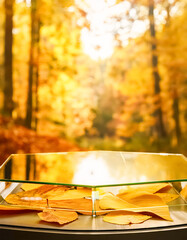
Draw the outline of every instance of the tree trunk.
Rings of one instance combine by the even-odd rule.
[[[177,71],[175,68],[175,70],[172,68],[171,70],[171,67],[168,67],[168,74],[170,78],[172,88],[170,89],[172,96],[173,102],[172,106],[173,112],[173,116],[175,123],[175,132],[177,140],[178,145],[179,144],[181,140],[181,131],[180,120],[179,99],[178,88],[178,84],[176,83],[175,74],[173,74],[173,70],[175,71]],[[170,14],[171,4],[168,2],[166,9],[167,13],[166,28],[169,27],[170,23]],[[172,62],[172,59],[175,59],[175,54],[171,53],[169,53],[169,55]]]
[[[179,100],[178,96],[174,98],[173,101],[173,115],[175,122],[175,130],[177,139],[177,143],[179,144],[181,139],[181,131],[179,117]]]
[[[40,20],[38,16],[37,21],[37,26],[38,24],[36,38],[37,47],[36,51],[37,50],[36,62],[35,69],[36,67],[35,80],[35,121],[34,130],[37,131],[38,121],[39,102],[38,94],[39,82],[39,63],[40,47],[39,45],[40,41]]]
[[[37,60],[38,50],[38,46],[39,36],[38,38],[39,32],[39,22],[37,14],[37,0],[31,0],[31,38],[30,51],[29,70],[28,89],[27,101],[26,114],[25,125],[29,128],[33,128],[33,112],[34,106],[33,108],[34,102],[34,91],[33,93],[34,88],[34,84],[39,84],[35,82],[38,82],[37,77],[38,79],[38,64]],[[35,92],[37,88],[35,85]]]
[[[12,71],[13,73],[12,66],[12,58],[13,60],[12,53],[13,37],[12,33],[13,27],[13,8],[14,0],[5,0],[5,39],[4,43],[5,48],[4,55],[4,93],[3,112],[4,114],[10,117],[12,117],[12,113],[14,108],[13,97],[13,80]]]
[[[152,62],[152,67],[154,82],[154,93],[156,97],[157,100],[156,101],[157,108],[154,113],[154,115],[156,118],[156,130],[158,137],[164,137],[166,136],[166,132],[164,126],[163,119],[163,115],[161,107],[160,92],[160,79],[161,81],[160,75],[158,71],[158,57],[156,51],[157,51],[156,36],[155,24],[154,15],[154,0],[149,0],[149,14],[150,26],[151,44]]]

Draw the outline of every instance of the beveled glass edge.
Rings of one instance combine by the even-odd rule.
[[[0,169],[8,162],[13,155],[20,155],[18,154],[12,154],[0,165]]]

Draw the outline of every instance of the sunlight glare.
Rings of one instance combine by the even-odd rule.
[[[141,33],[146,31],[147,26],[144,21],[136,20],[133,25],[131,32],[131,37],[134,38],[138,37]]]
[[[107,166],[103,159],[101,157],[97,158],[93,157],[94,156],[90,156],[86,158],[85,158],[79,166],[74,177],[73,182],[77,184],[97,185],[102,184],[102,185],[112,183],[116,183],[116,180],[112,178],[110,174]]]
[[[120,36],[119,38],[122,42],[123,46],[128,44],[129,38],[133,38],[138,36],[138,35],[143,33],[146,29],[147,25],[144,21],[137,21],[133,24],[133,28],[129,32],[129,21],[125,16],[129,11],[132,18],[135,18],[136,14],[136,10],[132,8],[131,10],[131,5],[129,1],[124,1],[118,4],[114,4],[117,2],[114,0],[85,0],[87,7],[86,11],[87,13],[87,19],[90,25],[90,29],[85,29],[87,28],[82,29],[81,34],[81,39],[82,43],[83,51],[93,59],[97,61],[102,60],[108,58],[112,55],[114,48],[116,44],[115,35],[117,32]],[[119,18],[122,20],[118,21],[115,19]]]
[[[74,6],[70,6],[68,9],[69,12],[74,12],[75,11],[75,7]]]
[[[87,31],[89,30],[85,28],[82,30],[82,34],[81,39],[84,44],[83,45],[84,52],[89,55],[90,55],[93,60],[104,59],[111,56],[113,52],[113,46],[112,48],[113,43],[113,39],[111,35],[112,34],[98,35],[96,36],[93,32],[89,31]]]
[[[93,0],[95,1],[91,0],[86,0],[86,2],[89,6],[91,10],[92,9],[94,11],[99,11],[103,10],[106,6],[106,2],[103,0]]]

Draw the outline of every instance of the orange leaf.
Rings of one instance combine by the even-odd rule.
[[[43,212],[39,213],[38,212],[38,216],[44,221],[51,222],[57,222],[62,225],[76,220],[77,218],[78,220],[78,214],[75,212],[66,211],[54,210],[44,210]]]
[[[124,225],[134,223],[141,223],[151,218],[151,216],[144,215],[139,213],[130,212],[122,211],[114,211],[116,212],[111,212],[104,216],[103,219],[105,221],[110,223]]]

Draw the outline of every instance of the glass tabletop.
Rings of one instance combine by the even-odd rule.
[[[129,152],[107,151],[88,151],[86,152],[73,152],[51,153],[25,154],[13,154],[0,166],[0,181],[25,182],[43,183],[52,184],[71,185],[75,186],[98,187],[115,186],[160,182],[166,182],[187,181],[187,159],[181,154],[153,153]]]

